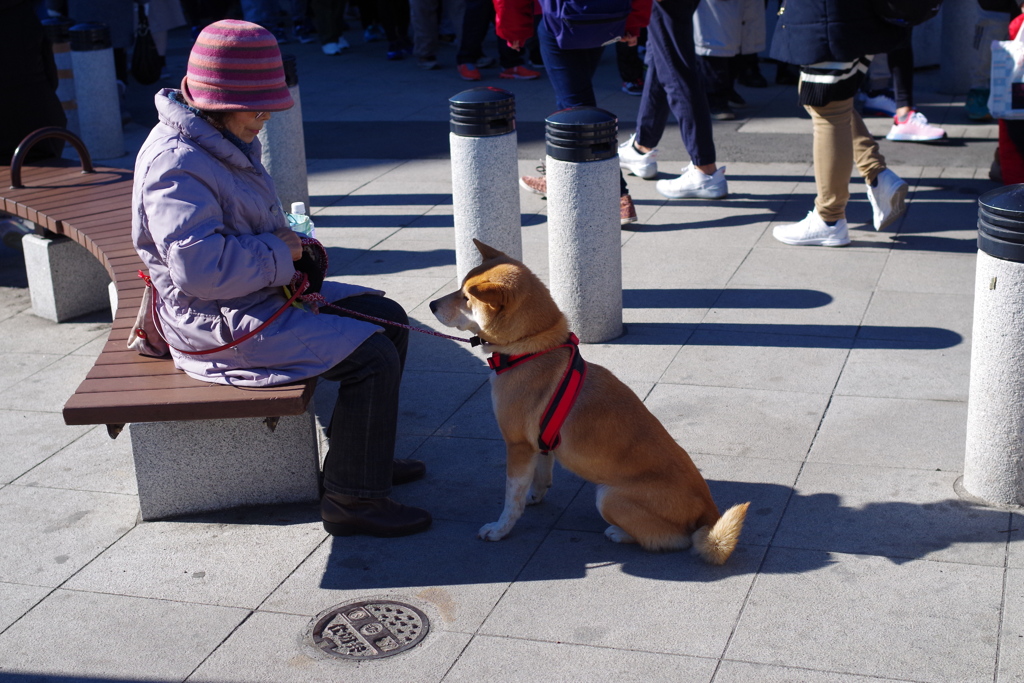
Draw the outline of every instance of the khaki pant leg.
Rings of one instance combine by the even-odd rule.
[[[851,122],[854,162],[861,176],[869,183],[886,167],[885,159],[881,152],[877,142],[867,129],[859,113],[853,109]]]
[[[849,182],[854,159],[853,146],[853,127],[851,117],[853,110],[853,97],[817,107],[804,105],[811,117],[813,128],[813,154],[814,172],[817,190],[815,205],[818,215],[827,223],[845,218],[845,209],[849,199]]]

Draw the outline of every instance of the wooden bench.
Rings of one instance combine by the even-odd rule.
[[[318,496],[319,446],[312,399],[316,379],[276,387],[244,388],[197,381],[174,367],[172,360],[146,357],[127,349],[127,338],[135,320],[145,286],[137,272],[144,267],[133,247],[131,236],[132,173],[121,169],[94,168],[83,142],[63,129],[42,129],[29,135],[20,145],[9,168],[0,169],[0,197],[0,209],[35,223],[46,237],[26,236],[26,268],[31,239],[47,245],[71,240],[83,248],[81,257],[99,259],[110,278],[111,300],[115,302],[111,332],[92,369],[62,409],[67,425],[105,424],[112,439],[129,422],[143,520],[244,505],[312,500]],[[80,155],[81,169],[64,163],[27,167],[22,162],[30,147],[43,138],[56,136],[70,142]],[[75,281],[57,286],[76,289]]]

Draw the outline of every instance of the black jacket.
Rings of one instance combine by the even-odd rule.
[[[863,56],[885,53],[897,47],[907,38],[908,30],[886,22],[875,15],[868,0],[785,0],[781,9],[770,51],[771,58],[791,64],[806,65],[827,61],[849,61]]]

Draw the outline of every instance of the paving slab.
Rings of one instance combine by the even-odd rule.
[[[863,339],[855,340],[854,345],[835,391],[839,395],[957,401],[967,401],[970,370],[970,344],[951,338],[936,338],[929,343]]]
[[[81,356],[70,353],[58,364],[48,365],[0,394],[0,410],[18,410],[59,413],[67,400],[75,391],[95,362],[95,357]]]
[[[135,525],[139,513],[137,497],[116,494],[18,486],[0,488],[0,519],[5,520],[0,527],[0,580],[31,585],[57,587],[127,532]]]
[[[481,627],[480,634],[540,641],[644,651],[658,653],[719,657],[724,649],[741,610],[765,548],[739,546],[725,566],[710,566],[688,552],[648,553],[636,546],[611,543],[603,534],[555,530],[548,537]]]
[[[28,679],[60,680],[60,676],[121,680],[183,681],[248,615],[248,611],[231,608],[63,590],[57,590],[0,636],[0,671],[10,674],[24,674]],[[60,634],[59,642],[52,638],[56,628]]]
[[[103,492],[134,496],[138,494],[130,437],[111,439],[104,424],[92,427],[84,426],[87,431],[83,435],[17,479],[15,483],[22,486]],[[54,433],[74,434],[76,430],[64,427]]]
[[[709,329],[752,334],[800,335],[810,337],[839,337],[850,338],[863,333],[862,322],[873,293],[864,290],[844,289],[840,286],[829,288],[827,293],[819,289],[777,289],[773,287],[744,287],[727,289],[720,301],[709,310],[702,327]]]
[[[828,336],[801,336],[726,330],[720,331],[713,326],[702,325],[687,341],[667,369],[662,379],[665,383],[786,391],[801,391],[815,393],[830,393],[835,386],[848,355],[849,341]]]
[[[51,365],[62,358],[64,354],[40,353],[27,352],[21,353],[13,352],[0,357],[0,390],[11,386]]]
[[[963,470],[966,435],[967,403],[955,401],[934,401],[911,399],[834,396],[808,457],[809,461],[885,467],[900,467],[957,472]]]
[[[886,558],[775,548],[769,551],[728,648],[726,659],[839,673],[937,683],[987,682],[993,680],[1003,576],[1002,568],[920,560],[896,564]],[[809,565],[817,567],[813,572],[804,570]]]
[[[432,620],[432,629],[474,634],[534,553],[542,538],[526,533],[513,534],[499,542],[489,543],[475,537],[480,524],[435,519],[431,529],[423,534],[397,539],[377,539],[365,537],[331,538],[304,560],[261,606],[260,610],[312,616],[335,605],[366,599],[390,599],[433,610],[438,617]],[[560,574],[578,571],[574,569],[559,570]]]
[[[887,259],[887,249],[793,249],[769,237],[772,243],[766,242],[765,248],[755,248],[730,281],[729,285],[751,287],[774,287],[832,291],[836,289],[870,291],[874,289]]]
[[[3,456],[0,460],[0,483],[8,483],[18,478],[79,438],[91,429],[87,426],[68,427],[63,424],[60,414],[0,409],[0,443],[5,444]]]
[[[0,582],[0,630],[5,630],[19,619],[27,612],[52,592],[53,588],[13,583]]]
[[[449,372],[442,368],[431,371],[415,370],[410,368],[404,372],[399,411],[399,432],[410,434],[431,435],[463,405],[479,388],[487,379],[475,373]],[[431,396],[431,401],[424,401],[423,396]]]
[[[423,459],[429,468],[425,480],[396,489],[393,494],[405,503],[429,509],[435,519],[463,521],[473,525],[471,536],[483,525],[498,519],[504,504],[506,473],[505,446],[498,433],[488,439],[430,437],[416,452],[416,457]],[[556,465],[552,486],[542,503],[528,507],[512,533],[539,542],[547,529],[551,527],[577,495],[583,482],[573,474]],[[481,541],[476,547],[480,553],[496,552],[489,543]]]
[[[233,683],[306,683],[312,680],[335,680],[347,683],[380,683],[384,681],[399,681],[411,683],[438,683],[446,679],[445,674],[459,658],[471,636],[463,633],[432,629],[421,643],[414,648],[399,655],[379,660],[363,662],[339,659],[320,654],[301,637],[312,618],[301,616],[260,611],[252,615],[201,665],[188,680],[195,681]],[[428,618],[437,616],[429,613]]]
[[[137,526],[63,585],[66,589],[202,604],[255,609],[286,579],[289,574],[327,538],[314,505],[223,513],[171,522],[154,522]]]
[[[647,405],[679,443],[689,451],[717,454],[802,461],[806,456],[827,404],[828,394],[819,394],[659,383],[646,400]]]
[[[1006,589],[1005,604],[1000,632],[998,668],[996,679],[997,683],[1007,683],[1020,681],[1024,670],[1024,569],[1007,569],[1005,583]]]
[[[973,291],[968,289],[966,293],[949,294],[896,291],[876,291],[864,316],[863,327],[858,333],[859,338],[904,341],[918,341],[928,343],[956,342],[970,338],[973,318]]]
[[[795,487],[796,495],[790,501],[772,546],[885,556],[896,562],[917,559],[978,564],[1001,567],[1004,563],[1009,516],[1007,512],[973,506],[958,499],[953,489],[958,473],[875,466],[808,462],[803,467]]]
[[[482,636],[477,636],[445,678],[445,683],[473,683],[484,680],[496,683],[511,683],[521,681],[550,681],[554,683],[575,683],[582,680],[612,680],[624,683],[648,683],[652,681],[685,681],[695,683],[710,682],[714,674],[715,662],[711,659],[640,652],[624,652],[618,648],[591,647],[567,644]],[[657,633],[646,633],[647,637],[658,638]]]
[[[911,683],[920,679],[899,679],[888,677],[851,675],[829,671],[818,671],[803,667],[774,666],[744,662],[723,660],[716,673],[714,683],[747,683],[751,681],[762,683],[870,683],[904,681]]]

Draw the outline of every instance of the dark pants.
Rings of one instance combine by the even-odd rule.
[[[581,49],[563,49],[558,46],[555,38],[541,20],[537,27],[537,35],[544,64],[548,77],[555,91],[557,109],[585,106],[597,107],[592,81],[603,53],[604,47]],[[626,183],[620,172],[620,195],[628,194]]]
[[[636,143],[645,147],[655,147],[663,135],[670,111],[678,121],[683,143],[694,165],[700,166],[717,162],[710,115],[706,94],[700,80],[693,39],[693,15],[699,0],[664,0],[654,3],[648,30],[647,49],[651,59],[638,114]]]
[[[483,44],[491,24],[495,18],[495,12],[492,0],[465,0],[465,7],[461,40],[456,57],[456,64],[473,64],[484,56]],[[497,42],[499,61],[503,69],[513,68],[523,64],[523,58],[520,52],[512,49],[499,37]]]
[[[621,41],[615,44],[617,68],[621,79],[624,83],[640,83],[644,77],[644,64],[639,55],[639,46],[645,43],[645,30],[642,30],[637,45],[632,47]]]
[[[906,107],[913,108],[914,103],[913,96],[914,57],[912,45],[909,37],[910,31],[908,29],[908,39],[897,48],[887,54],[889,69],[892,77],[894,96],[897,108]]]
[[[370,337],[345,359],[321,375],[324,379],[339,382],[338,396],[331,419],[329,437],[330,445],[323,467],[325,488],[335,493],[370,498],[388,497],[391,489],[392,465],[395,448],[400,385],[408,346],[408,330],[390,325],[381,325],[384,331]],[[408,319],[404,310],[399,304],[382,296],[363,295],[336,301],[338,306],[379,318],[407,324]],[[321,314],[347,315],[324,307]]]

